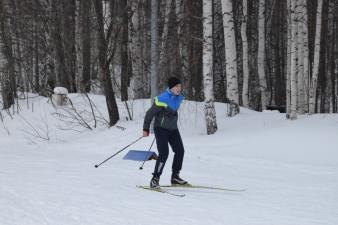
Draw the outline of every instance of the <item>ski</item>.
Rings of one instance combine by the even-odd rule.
[[[160,188],[151,188],[148,186],[136,186],[139,188],[151,191],[153,191],[167,194],[178,197],[183,197],[186,195],[184,194],[180,194],[174,193],[170,191]]]
[[[188,184],[186,185],[161,185],[161,188],[188,188],[205,189],[217,190],[224,191],[241,192],[245,191],[245,189],[235,189],[223,188],[207,186],[197,185]],[[149,186],[142,186],[145,187],[149,188]]]

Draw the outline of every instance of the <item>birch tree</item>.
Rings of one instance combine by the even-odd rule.
[[[265,111],[267,104],[267,87],[265,71],[265,0],[259,0],[259,5],[258,26],[258,55],[257,59],[258,69],[259,83],[261,94],[261,109]]]
[[[205,115],[207,131],[207,135],[217,132],[216,113],[214,104],[213,85],[212,62],[213,62],[212,57],[212,1],[208,0],[204,0],[203,3],[203,62],[203,77],[204,87],[205,109]]]
[[[296,9],[297,21],[296,19],[297,25],[297,47],[298,53],[297,51],[298,62],[297,87],[297,110],[299,114],[304,114],[305,110],[305,104],[304,85],[304,51],[305,53],[304,47],[305,49],[304,42],[304,34],[303,30],[304,30],[303,26],[304,22],[303,19],[306,15],[304,13],[304,0],[298,0],[298,5]]]
[[[184,3],[187,1],[179,0],[175,0],[175,13],[176,19],[177,33],[178,43],[179,41],[178,51],[180,70],[182,74],[182,85],[184,90],[189,90],[191,85],[191,82],[189,78],[189,69],[188,40],[187,35],[189,32],[188,27],[186,21],[186,15],[184,11]]]
[[[242,45],[243,57],[243,81],[242,100],[243,106],[248,108],[249,106],[249,71],[248,52],[248,46],[247,33],[246,35],[247,29],[247,19],[248,11],[247,0],[243,0],[243,16],[241,28]]]
[[[143,72],[142,71],[142,56],[141,45],[142,45],[140,36],[141,36],[140,32],[141,22],[140,5],[141,3],[137,0],[131,0],[130,5],[132,16],[129,25],[129,41],[130,41],[129,45],[131,54],[131,58],[132,74],[130,82],[131,93],[131,97],[135,99],[142,97],[143,90],[142,76]]]
[[[315,38],[314,59],[312,73],[312,77],[310,81],[309,94],[309,113],[313,114],[314,112],[315,114],[315,105],[316,95],[317,83],[319,71],[319,65],[320,51],[321,45],[320,47],[321,33],[321,26],[322,20],[321,22],[323,5],[323,0],[318,0],[318,3],[316,17],[316,27]]]
[[[159,53],[160,53],[159,60],[161,75],[161,77],[165,78],[165,55],[165,50],[167,46],[168,41],[169,29],[169,21],[171,10],[172,0],[168,0],[164,1],[164,16],[163,29],[161,37],[161,43]],[[180,7],[179,5],[176,7]]]
[[[301,7],[303,18],[302,17],[301,29],[303,40],[303,59],[304,59],[303,63],[304,73],[303,71],[304,77],[304,112],[309,112],[309,81],[310,77],[309,62],[309,47],[308,42],[309,44],[308,37],[308,17],[306,0],[302,0],[301,3]]]
[[[152,0],[151,3],[151,97],[153,98],[158,95],[158,81],[157,83],[158,77],[158,27],[158,1],[156,0]]]
[[[291,63],[290,67],[291,73],[291,103],[290,107],[291,107],[290,119],[292,120],[297,119],[297,28],[298,30],[297,21],[297,15],[295,11],[296,10],[297,0],[292,0],[291,3],[291,51],[290,55],[291,59]]]
[[[286,114],[287,118],[290,118],[291,112],[291,20],[291,0],[287,0],[287,52],[286,59],[287,63],[286,74]]]
[[[238,82],[237,71],[237,55],[235,37],[233,15],[232,0],[222,0],[222,4],[223,20],[224,31],[226,62],[227,84],[227,96],[229,100],[239,104]]]

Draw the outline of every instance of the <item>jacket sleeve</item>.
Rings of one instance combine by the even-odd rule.
[[[156,106],[154,103],[151,108],[147,111],[144,119],[143,130],[149,132],[150,125],[153,118],[156,114],[162,110],[162,107]]]

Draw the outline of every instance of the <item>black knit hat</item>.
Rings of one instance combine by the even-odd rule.
[[[168,85],[169,89],[170,89],[177,85],[177,84],[181,84],[181,82],[179,78],[175,77],[172,77],[168,79]]]

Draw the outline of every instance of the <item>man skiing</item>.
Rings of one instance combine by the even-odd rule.
[[[159,181],[169,153],[168,143],[169,143],[174,153],[172,168],[171,185],[186,185],[189,183],[179,177],[179,173],[182,168],[184,153],[184,147],[177,125],[178,115],[177,111],[184,97],[181,93],[181,81],[175,77],[171,77],[168,81],[168,88],[154,99],[154,103],[146,113],[143,126],[143,136],[145,137],[149,136],[149,130],[152,119],[155,117],[154,127],[154,131],[159,155],[154,168],[153,176],[150,182],[150,188],[160,188]]]

